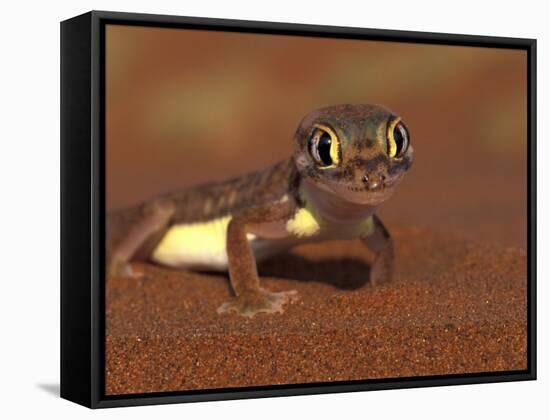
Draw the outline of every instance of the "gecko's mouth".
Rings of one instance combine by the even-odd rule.
[[[381,186],[374,189],[371,188],[367,186],[356,187],[352,186],[344,186],[351,191],[356,192],[371,192],[369,193],[376,192],[380,192],[387,188],[390,188],[394,185],[389,185],[385,184]]]
[[[367,205],[377,205],[389,199],[393,193],[397,182],[386,182],[374,189],[366,185],[362,185],[358,186],[334,182],[329,182],[328,187],[332,190],[334,194],[346,201],[356,204]]]

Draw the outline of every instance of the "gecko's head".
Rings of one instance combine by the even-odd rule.
[[[407,128],[401,119],[386,108],[376,105],[337,105],[316,110],[308,114],[302,121],[296,132],[295,138],[297,147],[294,156],[296,166],[301,175],[318,187],[352,203],[368,205],[377,205],[389,198],[397,185],[412,164],[413,152]]]

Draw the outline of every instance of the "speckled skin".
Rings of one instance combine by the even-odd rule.
[[[132,208],[108,215],[107,276],[135,276],[128,263],[132,260],[150,260],[154,255],[157,262],[170,262],[158,251],[173,227],[216,221],[225,216],[230,215],[225,234],[228,271],[235,297],[218,308],[219,313],[234,312],[248,317],[260,312],[282,312],[285,304],[293,299],[295,291],[272,293],[260,287],[256,266],[255,248],[251,244],[250,235],[269,244],[273,243],[274,251],[282,241],[290,245],[339,237],[359,238],[377,254],[371,270],[371,281],[376,283],[391,278],[393,263],[393,247],[389,233],[374,213],[376,206],[390,197],[397,185],[411,165],[413,156],[406,129],[398,117],[384,107],[373,105],[337,105],[313,111],[302,120],[295,134],[295,151],[292,157],[265,170],[252,173],[220,183],[209,184],[153,198]],[[320,139],[323,135],[327,144],[320,146]]]

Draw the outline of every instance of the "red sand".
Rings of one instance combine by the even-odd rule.
[[[147,264],[135,264],[135,268],[147,274],[143,280],[110,279],[107,288],[106,394],[118,394],[278,384],[514,370],[527,368],[526,283],[526,258],[524,250],[474,242],[454,234],[390,226],[396,245],[397,258],[395,280],[388,285],[373,287],[366,283],[370,253],[358,242],[331,242],[297,248],[293,253],[277,257],[260,266],[263,285],[272,290],[296,289],[301,297],[281,315],[258,315],[251,320],[233,315],[218,316],[215,309],[231,295],[228,280],[222,275],[174,271]]]

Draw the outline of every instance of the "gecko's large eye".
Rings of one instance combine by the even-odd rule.
[[[318,124],[316,124],[309,138],[309,152],[318,165],[323,168],[329,168],[337,166],[340,160],[340,145],[337,137],[333,130],[326,126]]]
[[[391,122],[388,127],[387,140],[387,153],[390,158],[400,158],[404,155],[407,150],[409,146],[409,135],[405,125],[401,122],[399,118],[397,118]]]

